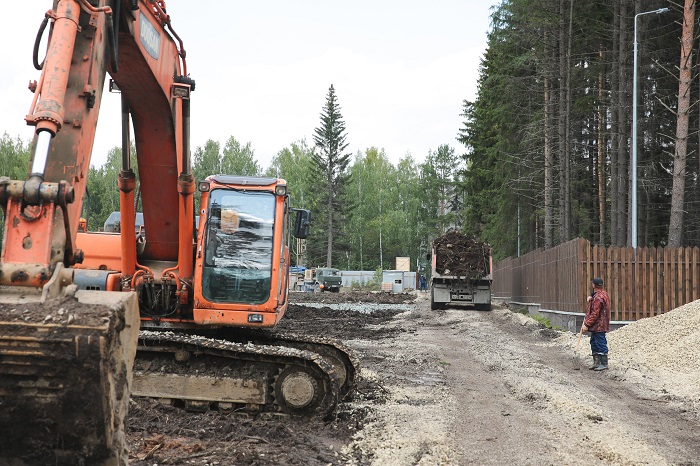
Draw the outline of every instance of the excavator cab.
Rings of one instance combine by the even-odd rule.
[[[200,217],[207,220],[199,225],[195,270],[195,282],[202,284],[195,292],[194,319],[197,324],[215,325],[271,327],[275,325],[282,316],[287,304],[287,273],[290,258],[287,245],[290,232],[290,209],[286,181],[274,178],[217,175],[209,177],[198,185],[202,195]],[[308,230],[308,211],[298,210],[294,225],[301,225]],[[298,226],[293,233],[304,235]]]
[[[217,207],[211,212],[205,233],[207,246],[204,250],[202,277],[202,296],[209,301],[218,303],[222,302],[260,304],[264,303],[270,298],[274,236],[275,194],[262,192],[249,193],[238,191],[217,189],[210,193],[209,203]]]

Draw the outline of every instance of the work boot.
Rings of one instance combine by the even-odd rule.
[[[606,354],[602,354],[600,355],[599,356],[599,365],[592,370],[598,371],[602,371],[608,369],[608,355]]]
[[[600,364],[600,355],[596,353],[593,353],[592,355],[593,359],[593,363],[589,368],[589,370],[593,370],[597,368]]]

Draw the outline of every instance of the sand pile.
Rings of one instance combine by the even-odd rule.
[[[690,399],[700,403],[700,299],[658,316],[641,320],[609,333],[608,338],[611,366],[626,369],[630,376],[638,375],[643,379],[653,379],[668,393]]]

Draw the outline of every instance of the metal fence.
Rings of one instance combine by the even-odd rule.
[[[700,248],[631,248],[595,246],[585,239],[576,239],[547,250],[539,249],[519,257],[505,259],[494,264],[493,296],[507,298],[512,301],[538,303],[545,309],[575,312],[585,312],[586,298],[590,292],[590,280],[594,277],[602,277],[611,299],[611,319],[616,320],[633,320],[658,315],[700,298]]]

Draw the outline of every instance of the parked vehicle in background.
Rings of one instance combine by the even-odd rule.
[[[339,292],[342,282],[341,274],[339,269],[331,268],[318,268],[314,270],[314,282],[313,286],[314,292],[322,292],[326,291],[335,292]]]

